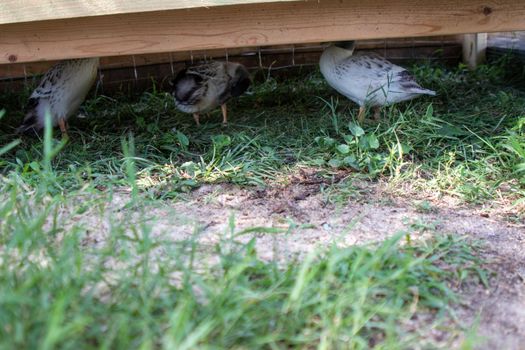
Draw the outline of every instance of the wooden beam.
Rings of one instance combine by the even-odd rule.
[[[212,59],[225,60],[227,54],[230,59],[236,60],[235,56],[240,57],[245,56],[258,60],[259,54],[263,60],[268,56],[273,56],[277,54],[288,55],[293,61],[293,56],[304,52],[309,53],[315,52],[320,54],[324,46],[319,43],[311,43],[309,44],[300,44],[257,47],[248,47],[229,49],[217,49],[202,51],[188,51],[125,56],[102,57],[100,64],[100,70],[110,69],[127,68],[161,64],[175,64],[181,62],[195,62]],[[358,50],[376,50],[387,58],[391,57],[393,51],[397,58],[423,59],[422,53],[428,54],[428,58],[432,56],[432,52],[441,49],[454,48],[452,56],[456,59],[460,56],[455,56],[456,48],[461,49],[461,39],[456,36],[441,36],[437,37],[403,38],[381,40],[369,40],[359,41]],[[21,78],[26,79],[32,76],[42,74],[48,70],[57,61],[39,61],[33,62],[0,65],[0,80]],[[444,52],[444,58],[451,58]],[[414,55],[415,51],[419,55]]]
[[[298,0],[174,0],[69,0],[2,0],[0,3],[0,24],[40,21],[47,20],[65,19],[98,16],[157,11],[189,9],[192,8],[206,8],[220,6],[259,3],[279,2],[290,1],[300,1]]]
[[[124,55],[256,46],[329,41],[351,39],[361,40],[366,39],[457,34],[476,31],[481,32],[525,30],[525,6],[519,1],[511,0],[411,0],[313,0],[305,1],[280,2],[125,14],[0,25],[0,64],[69,58]]]
[[[488,33],[478,33],[476,34],[465,34],[463,37],[463,61],[470,69],[474,69],[480,64],[484,63],[486,57],[487,41]]]

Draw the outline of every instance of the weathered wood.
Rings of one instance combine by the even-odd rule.
[[[489,3],[485,0],[320,0],[285,2],[254,4],[126,14],[0,25],[0,63],[24,62],[82,57],[108,56],[211,49],[329,41],[349,39],[363,39],[442,35],[475,32],[507,31],[525,29],[525,6],[518,0],[494,0]]]
[[[97,82],[96,89],[99,93],[110,94],[117,92],[143,91],[152,88],[152,82],[157,82],[157,89],[170,89],[168,81],[189,62],[190,57],[181,53],[176,56],[177,61],[172,61],[165,54],[140,56],[136,56],[134,60],[128,57],[116,57],[102,59],[100,73],[104,77]],[[317,66],[323,47],[319,45],[310,45],[296,48],[293,54],[284,47],[270,49],[266,48],[258,55],[257,51],[232,53],[229,57],[230,60],[243,63],[252,71],[262,67],[258,72],[266,77],[269,73],[274,76],[297,74],[298,68],[306,66],[313,67]],[[396,46],[399,42],[395,42],[385,48],[383,44],[372,48],[369,43],[365,41],[365,45],[359,45],[358,50],[365,52],[375,52],[398,64],[405,65],[415,59],[424,60],[430,59],[449,64],[457,65],[461,57],[461,44],[454,42],[449,44],[431,43],[424,45],[405,47]],[[24,71],[14,70],[9,73],[22,73],[18,78],[0,79],[0,91],[15,91],[34,86],[38,83],[39,77],[24,76]],[[43,73],[49,62],[38,62],[38,63],[7,65],[0,66],[0,76],[2,76],[2,69],[22,68],[27,65],[27,70],[39,68]],[[199,53],[195,53],[194,60],[200,60],[205,57]],[[217,51],[216,59],[225,59],[224,55]],[[209,59],[214,53],[207,52],[205,56]]]
[[[520,32],[513,32],[493,33],[489,34],[487,39],[489,47],[506,48],[504,49],[514,50],[525,51],[525,30]]]
[[[204,8],[220,6],[246,4],[272,2],[295,1],[300,0],[110,0],[5,0],[0,1],[0,24],[40,21],[109,15],[146,12],[156,11],[190,9],[199,7]]]
[[[465,34],[463,37],[463,62],[468,65],[469,69],[474,69],[480,64],[484,63],[486,58],[487,40],[487,33],[480,33],[476,34]]]
[[[165,63],[172,64],[179,62],[201,61],[212,58],[225,61],[226,57],[245,56],[258,58],[260,52],[262,60],[268,55],[281,54],[288,55],[293,61],[293,56],[304,52],[320,54],[324,46],[319,43],[310,43],[308,44],[301,44],[266,46],[261,48],[255,47],[248,47],[228,49],[216,49],[203,51],[158,53],[128,56],[101,57],[101,69],[131,68],[141,66]],[[440,48],[451,46],[455,47],[462,42],[462,36],[440,36],[438,37],[403,38],[383,40],[367,40],[359,41],[358,46],[359,50],[372,49],[379,49],[379,53],[387,57],[393,48],[400,48],[398,58],[413,58],[413,52],[421,52],[416,48],[423,47],[434,47],[434,51]],[[38,62],[17,63],[6,65],[0,65],[0,80],[14,78],[25,78],[42,74],[57,61],[36,61]]]

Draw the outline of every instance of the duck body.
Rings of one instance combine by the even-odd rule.
[[[213,61],[208,63],[187,68],[181,71],[172,82],[173,88],[172,94],[175,100],[176,107],[183,112],[188,113],[193,113],[196,123],[199,124],[199,114],[209,111],[221,105],[223,116],[223,124],[227,122],[226,102],[233,97],[237,97],[243,94],[247,90],[251,83],[248,71],[242,64],[230,62]]]
[[[436,95],[434,91],[421,87],[414,78],[405,68],[398,66],[375,54],[359,54],[353,55],[353,48],[349,49],[330,45],[322,54],[320,60],[320,71],[330,86],[360,106],[380,107],[412,99],[422,95]]]
[[[65,134],[67,134],[65,123],[68,118],[76,112],[86,97],[91,87],[96,79],[99,62],[99,58],[89,58],[87,59],[78,59],[62,61],[53,66],[43,77],[39,85],[31,94],[26,107],[26,114],[21,126],[16,131],[22,133],[39,132],[44,128],[46,112],[50,111],[52,126],[60,125],[61,131]]]

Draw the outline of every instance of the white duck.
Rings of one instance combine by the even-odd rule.
[[[249,74],[246,68],[242,64],[231,62],[212,61],[204,64],[187,68],[181,71],[172,82],[173,88],[172,93],[175,99],[176,107],[180,110],[186,113],[193,113],[194,119],[198,126],[200,113],[208,111],[221,105],[223,117],[223,124],[227,124],[227,112],[226,103],[230,98],[242,95],[248,88],[251,82]]]
[[[26,114],[21,126],[17,130],[18,133],[32,133],[41,131],[44,128],[46,111],[50,113],[52,120],[52,126],[59,125],[63,136],[67,136],[66,120],[76,112],[86,97],[97,76],[97,71],[99,64],[99,58],[89,58],[87,59],[77,59],[61,61],[48,70],[42,79],[39,85],[33,92],[30,97],[26,106]]]
[[[337,43],[325,49],[320,59],[320,71],[330,86],[360,106],[358,120],[363,122],[366,106],[374,107],[374,118],[378,119],[380,107],[415,98],[421,95],[437,95],[434,91],[423,88],[419,85],[406,69],[396,65],[375,54],[368,54],[358,53],[354,56],[355,41]]]

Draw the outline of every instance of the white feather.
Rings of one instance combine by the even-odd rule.
[[[321,72],[330,86],[348,98],[361,106],[367,105],[374,106],[383,106],[411,99],[424,94],[435,95],[434,91],[422,88],[406,70],[376,55],[357,54],[353,57],[352,52],[335,46],[329,46],[323,53],[320,59],[320,66]]]

